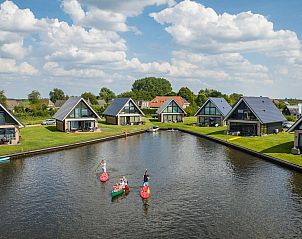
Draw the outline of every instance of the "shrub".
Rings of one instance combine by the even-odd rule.
[[[157,109],[149,109],[145,108],[147,109],[141,109],[144,114],[147,115],[152,115],[156,113]]]

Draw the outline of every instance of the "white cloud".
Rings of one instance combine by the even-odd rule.
[[[8,59],[0,58],[0,74],[7,74],[12,73],[24,75],[36,75],[38,72],[38,70],[36,69],[31,65],[26,62],[22,62],[22,63],[18,65],[15,60],[11,59]]]
[[[108,10],[114,12],[121,13],[127,16],[136,16],[140,14],[141,14],[145,7],[149,6],[154,5],[158,6],[163,5],[173,6],[176,2],[173,0],[129,0],[125,1],[117,0],[109,0],[111,1],[105,0],[78,0],[85,6],[91,6],[96,7],[100,9]]]
[[[35,25],[37,21],[34,16],[32,12],[28,9],[20,9],[11,1],[4,1],[0,6],[0,30],[6,31],[19,32],[26,32],[36,30],[36,26]]]
[[[102,77],[105,75],[103,71],[98,69],[83,69],[85,68],[79,69],[71,69],[67,70],[60,66],[59,65],[57,62],[46,62],[43,67],[44,71],[45,70],[53,76],[62,77],[66,77],[85,78],[91,78]]]
[[[174,0],[135,0],[119,1],[113,0],[109,1],[105,0],[63,0],[62,6],[65,12],[70,15],[72,19],[74,24],[82,26],[95,28],[104,30],[108,30],[120,32],[132,31],[138,34],[142,33],[135,27],[127,25],[126,21],[128,16],[136,16],[142,13],[143,9],[147,6],[152,5],[160,5],[167,4],[170,6],[175,4]]]
[[[85,12],[82,8],[80,4],[77,0],[65,0],[63,3],[63,7],[64,11],[70,15],[74,23],[75,24],[88,27],[93,27],[99,29],[106,30],[104,29],[123,32],[129,30],[129,29],[126,23],[126,16],[120,13],[113,12],[109,10],[105,10],[94,7],[89,7],[89,10]]]
[[[72,17],[73,24],[58,20],[45,18],[37,19],[29,9],[20,9],[12,2],[5,1],[0,6],[0,84],[5,84],[8,78],[18,83],[30,77],[31,81],[43,88],[47,82],[48,87],[63,87],[69,85],[73,95],[89,87],[94,89],[95,85],[113,87],[121,91],[129,89],[133,80],[139,78],[147,76],[156,76],[168,78],[175,87],[187,86],[196,92],[202,87],[216,88],[222,91],[234,91],[251,94],[258,93],[264,95],[266,90],[271,87],[270,93],[281,92],[282,88],[286,88],[288,95],[292,94],[287,86],[300,81],[302,69],[302,57],[299,40],[294,32],[285,30],[275,31],[272,23],[262,15],[245,12],[234,15],[226,13],[219,15],[212,9],[191,1],[185,1],[175,5],[175,1],[163,0],[148,0],[144,1],[136,0],[123,1],[115,0],[111,1],[103,0],[63,0],[62,8]],[[171,7],[164,10],[150,15],[158,22],[164,25],[166,30],[173,38],[177,44],[170,60],[156,59],[150,62],[143,62],[137,58],[129,58],[127,44],[118,32],[133,31],[139,32],[134,26],[127,26],[127,18],[139,15],[146,6],[164,4]],[[276,65],[264,64],[262,58],[259,64],[250,59],[245,52],[253,52],[268,60],[275,59]],[[296,88],[302,87],[299,83]]]
[[[48,21],[47,28],[40,34],[41,45],[47,53],[45,59],[49,61],[60,61],[81,63],[85,64],[89,63],[94,64],[98,64],[106,62],[123,61],[126,57],[125,51],[127,48],[124,40],[116,33],[112,31],[103,31],[93,28],[89,30],[84,29],[83,27],[74,25],[70,26],[65,22],[60,22],[57,20]]]
[[[236,15],[225,13],[221,15],[217,14],[212,8],[207,8],[201,4],[189,0],[185,0],[171,8],[167,8],[157,13],[152,13],[149,15],[160,24],[168,24],[166,30],[180,46],[184,46],[188,48],[210,53],[239,52],[259,52],[290,57],[294,57],[298,55],[300,50],[300,43],[295,32],[284,30],[275,31],[273,28],[273,23],[267,20],[264,16],[250,12],[243,12]]]

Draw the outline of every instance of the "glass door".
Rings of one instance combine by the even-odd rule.
[[[301,132],[298,136],[298,146],[301,151],[302,149],[302,134]]]

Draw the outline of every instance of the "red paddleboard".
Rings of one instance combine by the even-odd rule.
[[[149,186],[141,186],[140,189],[140,194],[141,198],[146,199],[150,197],[151,192]]]
[[[109,180],[109,176],[107,172],[103,172],[100,176],[99,180],[102,182],[107,182]]]
[[[127,184],[123,189],[123,190],[127,191],[131,190],[130,189]]]

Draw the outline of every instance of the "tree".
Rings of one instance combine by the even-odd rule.
[[[131,91],[125,92],[122,93],[117,96],[119,98],[125,98],[130,97],[134,100],[144,100],[149,101],[153,99],[154,98],[150,93],[150,92],[142,90],[137,91],[136,89],[135,91]]]
[[[164,95],[167,96],[177,96],[177,93],[173,91],[170,92]]]
[[[127,97],[133,98],[134,94],[132,91],[126,91],[128,92],[124,92],[118,95],[117,94],[117,98],[129,98]]]
[[[88,101],[89,100],[92,105],[96,105],[98,104],[96,96],[94,94],[90,92],[86,92],[82,94],[81,97]]]
[[[39,103],[41,95],[40,92],[36,91],[38,90],[34,90],[29,94],[28,95],[28,99],[31,104],[34,104]]]
[[[199,93],[197,96],[195,101],[198,106],[200,106],[207,100],[208,96],[204,93]]]
[[[162,96],[167,94],[172,91],[172,87],[170,82],[167,80],[163,78],[148,77],[146,78],[140,79],[135,81],[132,86],[132,91],[140,91],[149,92],[152,98],[153,98],[158,95],[158,96]]]
[[[187,114],[187,116],[194,116],[194,115],[199,108],[194,101],[191,105],[190,103],[190,106],[186,107],[185,110]]]
[[[225,94],[223,94],[219,91],[212,89],[203,89],[201,90],[200,90],[195,101],[197,105],[201,106],[209,97],[213,97],[226,98],[224,99],[228,100],[228,96]]]
[[[101,88],[99,93],[100,99],[106,100],[105,101],[107,104],[111,99],[116,98],[116,97],[115,93],[108,88],[104,87],[102,88]]]
[[[230,104],[230,105],[234,105],[242,95],[243,94],[233,93],[230,95],[229,94],[228,101]]]
[[[193,92],[187,87],[183,87],[179,90],[178,95],[179,96],[180,96],[185,99],[191,104],[193,104],[195,101],[195,96]]]
[[[55,103],[58,100],[65,100],[66,98],[64,91],[60,89],[56,88],[54,88],[53,91],[50,91],[49,96],[51,101]]]
[[[6,106],[7,97],[5,95],[5,91],[4,90],[0,90],[0,104],[3,104],[1,105]]]

